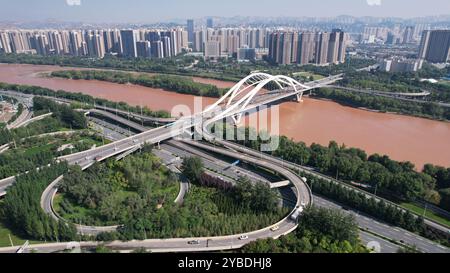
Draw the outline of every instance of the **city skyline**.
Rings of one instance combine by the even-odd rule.
[[[0,15],[3,21],[22,21],[26,22],[52,20],[71,21],[80,21],[96,23],[151,23],[191,18],[215,17],[254,16],[289,17],[333,17],[342,15],[359,16],[390,17],[412,18],[417,17],[446,15],[450,14],[450,6],[446,0],[415,1],[397,0],[386,1],[380,0],[350,0],[340,1],[324,0],[319,2],[286,0],[280,0],[275,7],[272,1],[266,0],[259,0],[256,6],[255,1],[243,1],[232,0],[221,3],[214,1],[199,0],[190,2],[177,0],[155,1],[134,0],[130,1],[116,0],[109,1],[99,0],[52,0],[30,1],[21,0],[15,1],[2,0],[2,7]]]

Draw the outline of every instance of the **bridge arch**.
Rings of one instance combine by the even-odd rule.
[[[242,111],[260,96],[266,95],[264,89],[268,84],[274,84],[280,89],[277,89],[278,92],[287,94],[291,93],[297,97],[297,101],[301,101],[303,92],[311,88],[289,77],[282,75],[278,75],[274,76],[266,73],[254,73],[246,77],[235,85],[222,97],[215,103],[206,109],[204,112],[209,112],[217,109],[221,110],[220,114],[216,115],[216,119],[219,119],[228,116],[231,112]],[[232,117],[235,123],[239,123],[242,117],[243,113],[240,113]]]

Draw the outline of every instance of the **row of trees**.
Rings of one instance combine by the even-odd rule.
[[[416,218],[413,214],[408,211],[402,211],[395,207],[383,201],[379,201],[362,193],[345,187],[341,185],[313,177],[309,175],[305,175],[311,181],[307,183],[312,187],[313,192],[339,202],[348,206],[359,210],[387,222],[414,232],[422,231],[424,227],[422,218]]]
[[[62,163],[60,164],[55,164],[51,167],[42,168],[40,171],[32,171],[27,174],[17,177],[17,182],[8,189],[8,193],[4,199],[0,211],[2,218],[15,230],[22,232],[31,239],[54,241],[71,241],[77,238],[75,226],[61,222],[57,222],[43,211],[40,205],[40,201],[42,193],[47,186],[58,177],[67,171],[67,165]]]
[[[431,100],[436,101],[450,102],[450,86],[443,84],[434,84],[427,81],[420,81],[423,79],[433,78],[438,80],[449,73],[444,69],[438,69],[430,65],[425,64],[422,70],[415,72],[393,73],[378,71],[360,71],[358,72],[354,71],[346,74],[341,84],[345,86],[391,92],[420,92],[424,90],[431,91]]]
[[[365,194],[336,183],[331,182],[303,173],[301,174],[308,179],[308,183],[315,194],[319,194],[353,208],[391,224],[422,235],[433,240],[439,240],[444,244],[448,244],[448,240],[440,234],[435,232],[424,224],[424,219],[421,217],[417,217],[407,210],[402,210],[397,207],[387,203],[383,200],[379,201],[372,197],[369,197]]]
[[[320,172],[345,181],[363,183],[373,190],[377,189],[377,193],[393,200],[411,201],[424,195],[426,192],[435,190],[435,185],[436,181],[426,173],[419,173],[414,170],[414,165],[409,162],[399,162],[392,160],[387,156],[381,156],[377,154],[369,156],[361,149],[349,148],[344,145],[340,146],[334,141],[330,142],[328,147],[317,144],[313,144],[308,147],[304,142],[296,142],[283,136],[279,140],[278,148],[274,150],[271,154],[297,164],[310,166],[316,169]],[[236,132],[235,135],[246,135],[245,140],[237,142],[241,144],[259,150],[262,143],[261,139],[255,140],[249,140],[251,135],[256,135],[254,129],[244,128],[239,128],[240,133]]]
[[[421,84],[419,80],[418,75],[414,75],[413,73],[393,73],[378,71],[360,71],[358,72],[354,71],[345,75],[343,80],[342,80],[341,84],[345,86],[366,89],[371,89],[380,91],[393,92],[402,92],[406,93],[411,92],[421,92],[421,87],[420,89]]]
[[[369,156],[362,150],[338,145],[332,141],[329,146],[325,147],[314,143],[309,147],[302,142],[295,142],[285,137],[281,137],[278,148],[271,154],[297,164],[313,166],[317,171],[349,181],[356,181],[368,186],[378,194],[394,201],[410,201],[425,197],[436,204],[441,204],[438,190],[440,186],[436,186],[437,182],[446,188],[448,181],[448,169],[428,165],[421,174],[414,171],[414,165],[409,162],[397,162],[390,159],[386,156],[375,155]],[[441,236],[426,227],[421,217],[417,218],[411,212],[402,210],[383,201],[378,202],[373,198],[369,198],[364,194],[335,183],[322,179],[318,179],[308,174],[300,174],[307,178],[314,192],[318,193],[357,209],[390,223],[421,234],[432,239],[441,239]],[[245,141],[237,141],[241,144],[256,149],[260,149],[261,139],[254,141],[248,140],[253,129],[245,128],[235,129],[244,131],[239,134],[247,136]],[[449,190],[445,188],[442,199],[447,202],[445,192]]]
[[[219,62],[208,62],[201,58],[197,59],[198,63],[193,67],[190,66],[197,58],[190,56],[179,56],[172,58],[157,59],[139,58],[121,58],[114,56],[106,56],[102,59],[93,59],[89,57],[49,56],[45,56],[21,54],[0,54],[0,62],[5,63],[23,63],[41,65],[49,65],[72,66],[92,68],[107,68],[121,70],[159,73],[201,77],[230,81],[238,81],[249,74],[253,71],[264,71],[274,75],[289,75],[301,71],[307,71],[325,76],[342,73],[369,66],[375,63],[372,59],[350,58],[345,64],[333,65],[322,67],[311,65],[304,66],[292,65],[275,65],[271,64],[266,61],[260,61],[248,63],[242,63],[232,59],[223,59]]]
[[[196,95],[196,96],[219,97],[225,92],[213,85],[199,83],[195,82],[190,78],[171,75],[152,75],[152,76],[144,74],[137,75],[132,73],[119,72],[115,71],[83,70],[66,70],[64,71],[53,71],[50,76],[79,80],[77,79],[106,81],[115,83],[124,84],[130,83],[153,88],[161,88],[170,91],[174,91],[178,93]]]
[[[80,93],[76,93],[59,90],[57,91],[43,87],[35,86],[12,84],[4,83],[0,82],[0,90],[8,90],[28,94],[39,96],[47,96],[54,97],[71,100],[79,102],[79,104],[75,107],[80,108],[86,107],[91,108],[95,105],[98,106],[103,106],[112,108],[116,108],[120,110],[129,111],[133,113],[143,114],[152,117],[160,117],[164,118],[171,117],[169,113],[165,111],[153,111],[146,107],[142,108],[138,106],[131,106],[124,102],[114,102],[107,100],[99,98],[95,98],[91,96]]]
[[[52,151],[42,151],[38,153],[27,153],[23,150],[15,149],[16,150],[9,151],[0,155],[0,179],[10,177],[37,168],[37,167],[46,165],[50,163],[54,160],[54,155]]]
[[[202,60],[195,66],[194,71],[200,74],[205,71],[218,73],[223,75],[221,79],[228,80],[230,77],[234,81],[238,81],[254,71],[262,71],[274,75],[279,75],[294,76],[294,74],[302,71],[309,72],[327,77],[331,75],[349,72],[375,64],[375,61],[370,59],[350,58],[346,64],[334,64],[327,66],[303,65],[281,65],[275,64],[265,61],[259,61],[246,63],[238,62],[232,59],[223,59],[219,62],[210,62]]]
[[[90,57],[60,56],[47,56],[23,54],[0,54],[0,62],[5,63],[20,63],[40,65],[76,66],[78,67],[101,68],[108,68],[124,70],[137,71],[157,72],[164,73],[182,73],[183,69],[181,68],[188,66],[195,61],[195,57],[187,56],[160,59],[136,58],[121,58],[109,55],[102,59],[94,59]]]
[[[83,113],[75,111],[69,106],[62,104],[57,103],[52,100],[40,97],[33,97],[33,109],[37,116],[43,113],[47,113],[51,112],[56,119],[60,121],[64,124],[66,128],[79,129],[87,129],[87,120]]]
[[[415,116],[441,120],[450,120],[450,109],[439,105],[432,102],[424,103],[404,101],[393,98],[384,97],[367,94],[349,92],[336,89],[331,89],[328,88],[324,89],[319,89],[314,91],[313,97],[324,98],[330,99],[337,102],[354,107],[363,107],[381,111],[384,112],[393,112]]]
[[[438,200],[441,207],[449,211],[450,211],[450,168],[446,168],[429,164],[427,164],[424,168],[423,172],[433,177],[436,181],[436,190],[440,193],[436,196],[440,199]]]
[[[260,240],[250,243],[240,250],[243,253],[364,253],[369,251],[361,245],[359,238],[359,231],[358,226],[354,218],[337,210],[313,207],[305,210],[299,223],[299,226],[295,232],[282,237],[278,240],[270,239]]]

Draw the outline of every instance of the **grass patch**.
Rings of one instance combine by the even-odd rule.
[[[324,76],[312,73],[313,72],[309,72],[303,71],[305,72],[301,72],[293,73],[294,76],[298,76],[305,77],[309,79],[312,76],[314,80],[314,81],[323,79],[324,77]]]
[[[446,80],[442,80],[437,84],[443,85],[449,87],[450,87],[450,81]]]
[[[450,220],[444,217],[439,215],[428,209],[427,208],[424,218],[427,218],[443,225],[450,227]],[[417,205],[409,203],[402,203],[399,205],[407,209],[420,215],[424,215],[424,213],[425,209]]]

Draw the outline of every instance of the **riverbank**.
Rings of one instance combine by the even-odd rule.
[[[348,146],[361,148],[371,154],[376,153],[389,155],[393,159],[400,161],[412,161],[420,171],[424,164],[429,163],[448,167],[450,163],[450,123],[401,115],[371,112],[346,106],[330,101],[324,101],[305,97],[303,103],[287,102],[280,104],[280,134],[308,144],[317,143],[328,146],[329,141],[334,140],[340,144],[344,143]],[[124,101],[131,105],[146,106],[153,110],[165,110],[171,112],[175,106],[184,106],[193,110],[196,98],[202,101],[204,107],[215,102],[215,98],[203,98],[156,89],[133,85],[124,85],[107,82],[36,77],[36,73],[69,69],[56,66],[22,65],[11,64],[0,64],[0,82],[35,85],[52,89],[85,94],[118,102]],[[212,84],[232,87],[233,83],[212,80]]]

